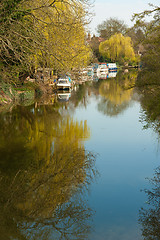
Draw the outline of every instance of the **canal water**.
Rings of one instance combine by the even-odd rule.
[[[114,77],[87,82],[75,87],[71,93],[57,93],[44,101],[40,100],[30,104],[24,103],[1,112],[0,117],[0,217],[0,235],[2,240],[11,239],[49,240],[53,239],[122,240],[142,240],[145,227],[148,223],[141,211],[143,207],[149,211],[148,199],[144,189],[151,189],[151,184],[147,178],[153,178],[156,169],[159,165],[160,157],[158,135],[152,128],[145,128],[145,113],[141,103],[142,94],[133,88],[137,75],[137,71],[129,73],[119,73]]]

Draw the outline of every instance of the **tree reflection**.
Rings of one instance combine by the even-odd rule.
[[[92,212],[88,207],[82,195],[96,175],[95,165],[94,167],[95,156],[85,150],[83,141],[91,135],[86,121],[82,122],[74,121],[70,117],[63,119],[52,107],[42,106],[38,108],[31,106],[29,107],[16,107],[13,112],[1,116],[0,121],[1,128],[0,143],[0,193],[1,211],[0,218],[4,220],[0,230],[0,235],[7,239],[85,239],[90,229],[90,219]]]
[[[145,210],[143,207],[140,211],[140,214],[139,221],[142,227],[142,236],[143,236],[145,240],[152,240],[159,239],[160,237],[160,167],[158,167],[155,172],[155,173],[154,177],[150,181],[152,185],[153,186],[151,190],[145,190],[146,195],[147,193],[148,201],[148,206]]]
[[[128,103],[124,103],[120,105],[114,104],[106,99],[102,99],[100,103],[98,105],[98,110],[104,114],[108,116],[114,117],[115,116],[116,116],[121,113],[127,109],[129,105]]]
[[[33,221],[35,222],[28,221],[27,223],[20,223],[19,226],[25,234],[27,237],[27,239],[34,239],[32,240],[44,239],[88,239],[88,234],[90,233],[91,229],[91,217],[93,213],[93,211],[89,208],[84,200],[78,195],[76,195],[76,196],[66,203],[57,206],[57,207],[53,214],[53,217],[44,219],[40,218]]]
[[[25,169],[32,164],[37,164],[40,160],[44,158],[44,154],[47,154],[46,149],[48,143],[48,148],[49,150],[49,145],[53,139],[54,130],[53,126],[55,126],[58,121],[60,117],[57,111],[53,107],[45,106],[41,106],[37,108],[33,105],[27,107],[19,106],[15,107],[12,112],[8,112],[0,115],[0,169],[8,173],[15,175],[19,169]],[[43,152],[43,157],[42,154],[42,150]]]
[[[84,105],[82,106],[86,107],[87,101],[87,92],[88,88],[87,81],[86,83],[79,85],[79,86],[76,92],[72,92],[72,102],[73,102],[75,107],[77,107],[79,105]]]
[[[16,237],[16,239],[42,239],[50,239],[46,236],[54,236],[55,239],[86,239],[91,227],[90,223],[92,211],[87,205],[82,194],[84,190],[88,187],[95,173],[94,170],[94,158],[90,153],[86,154],[84,159],[84,151],[80,156],[80,152],[70,158],[60,159],[56,159],[46,167],[34,174],[35,169],[30,169],[27,171],[19,172],[11,182],[9,178],[1,176],[1,186],[0,184],[1,193],[0,197],[1,201],[1,219],[3,219],[3,223],[1,226],[1,236],[7,236],[6,239]],[[79,165],[75,163],[75,162],[81,161]],[[83,167],[81,163],[83,157]],[[70,164],[73,160],[74,164]]]
[[[142,89],[140,87],[141,95],[141,105],[143,110],[141,116],[141,121],[143,124],[145,129],[150,128],[154,129],[159,135],[160,133],[160,87],[154,86],[150,87],[146,87]]]
[[[105,114],[109,115],[110,116],[115,116],[124,111],[129,105],[133,92],[133,87],[135,83],[137,75],[137,71],[133,71],[122,74],[122,73],[117,74],[117,75],[116,79],[112,79],[108,81],[103,81],[99,87],[99,91],[100,95],[104,97],[98,106],[99,111],[101,111]]]

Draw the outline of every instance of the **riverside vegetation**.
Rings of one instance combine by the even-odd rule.
[[[31,104],[29,103],[42,92],[47,94],[51,91],[48,86],[42,83],[32,83],[25,80],[28,75],[34,77],[35,69],[47,67],[59,72],[64,72],[84,66],[94,61],[111,61],[107,48],[103,48],[104,54],[101,54],[100,47],[97,43],[97,39],[93,38],[88,45],[85,39],[86,34],[85,26],[87,22],[85,16],[89,17],[87,9],[92,6],[86,1],[72,2],[48,1],[12,0],[6,1],[2,0],[0,4],[1,11],[0,20],[1,24],[0,37],[0,68],[1,72],[0,87],[0,102],[8,113],[0,115],[0,127],[1,150],[0,154],[1,164],[0,174],[1,234],[6,239],[10,238],[25,239],[49,239],[52,233],[57,239],[87,239],[92,229],[91,221],[94,213],[82,195],[90,186],[97,173],[94,154],[86,150],[84,143],[91,135],[90,128],[86,120],[80,122],[72,118],[73,105],[77,107],[80,100],[86,106],[85,90],[91,96],[91,85],[86,89],[82,84],[74,96],[74,101],[71,105],[67,115],[61,111],[57,111],[57,102],[52,106]],[[132,74],[127,73],[123,75],[118,72],[116,80],[95,82],[96,87],[92,89],[97,99],[98,93],[103,97],[98,104],[98,111],[107,116],[113,117],[122,114],[129,104],[129,100],[135,86],[140,90],[141,104],[144,113],[141,118],[144,128],[151,128],[160,134],[160,88],[159,84],[160,76],[160,46],[159,42],[160,36],[160,8],[152,6],[152,10],[147,11],[135,16],[136,24],[133,28],[129,29],[120,21],[109,19],[99,30],[100,36],[104,38],[104,42],[118,51],[111,58],[121,65],[125,64],[134,65],[136,56],[142,67],[140,71],[133,70]],[[142,227],[142,236],[146,239],[152,239],[159,238],[159,196],[160,170],[158,167],[152,180],[153,189],[145,191],[148,196],[149,207],[140,211],[139,221]],[[135,56],[134,61],[129,58],[118,48],[120,36],[127,38],[133,47]],[[142,179],[142,174],[149,162],[144,157],[144,164],[138,178],[136,173],[131,186],[135,185],[135,179]],[[21,105],[15,106],[12,112],[7,110],[7,103],[14,101],[21,101]],[[122,193],[127,201],[124,205],[135,211],[132,200],[130,206],[128,198],[132,190],[129,185],[128,197]],[[118,157],[117,165],[121,163],[129,166],[125,172],[127,176],[135,170]],[[103,130],[106,135],[103,142],[108,142],[108,147],[111,140],[106,133],[106,117]],[[145,15],[154,14],[153,21],[145,23]],[[135,154],[132,160],[138,170],[141,166],[134,160],[139,159]],[[113,154],[120,144],[114,142]],[[111,33],[108,28],[109,24],[115,24]],[[98,139],[96,130],[96,139],[101,140],[104,135],[100,133]],[[116,183],[115,166],[112,179]],[[119,22],[121,26],[121,32],[116,31]],[[105,179],[110,169],[107,161],[107,174],[105,171]],[[127,123],[133,123],[133,114],[130,119]],[[116,44],[109,45],[114,39],[116,39]],[[131,144],[131,153],[136,152]],[[142,57],[136,55],[138,50]],[[128,127],[132,132],[136,129]],[[140,144],[138,134],[136,140]],[[125,153],[128,142],[124,146]],[[145,152],[138,146],[142,154]],[[112,130],[115,132],[115,122]],[[122,175],[120,172],[118,183]],[[110,117],[109,122],[114,122]],[[27,107],[21,106],[27,103]]]
[[[108,19],[97,26],[97,30],[101,39],[103,39],[102,43],[97,42],[97,37],[93,37],[90,41],[87,41],[87,28],[92,16],[91,11],[93,3],[89,0],[64,1],[40,0],[42,1],[14,0],[2,1],[0,7],[1,12],[0,17],[1,28],[0,35],[0,105],[17,100],[29,99],[41,94],[51,92],[47,84],[32,83],[26,80],[27,75],[35,79],[35,73],[38,68],[51,68],[52,72],[61,73],[71,72],[72,69],[77,70],[88,65],[93,62],[97,62],[101,61],[110,62],[114,61],[119,65],[132,66],[141,65],[142,69],[138,75],[136,84],[138,87],[147,86],[147,90],[151,88],[153,93],[153,86],[159,86],[160,68],[160,64],[158,60],[160,55],[159,39],[160,35],[160,19],[159,17],[160,7],[151,5],[151,9],[134,15],[135,25],[129,29],[123,21],[113,18]],[[144,17],[153,14],[153,20],[146,22]]]

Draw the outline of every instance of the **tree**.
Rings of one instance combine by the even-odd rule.
[[[90,55],[90,51],[85,42],[85,25],[88,23],[87,16],[89,16],[88,11],[89,1],[57,1],[46,0],[36,1],[26,0],[22,1],[8,0],[7,1],[3,0],[0,6],[1,15],[0,16],[1,29],[0,34],[0,49],[1,57],[0,55],[1,70],[4,76],[3,79],[11,75],[17,78],[17,73],[21,72],[30,71],[38,66],[46,67],[46,66],[54,68],[65,69],[67,68],[68,62],[70,62],[69,68],[76,67],[80,64],[86,64]]]
[[[43,10],[39,9],[35,14],[37,14],[39,18],[45,14],[45,20],[43,16],[42,21],[38,23],[38,27],[42,30],[45,40],[47,39],[44,44],[47,51],[43,53],[36,57],[36,61],[44,61],[43,59],[45,59],[45,63],[43,64],[48,65],[49,63],[55,67],[53,68],[68,70],[74,67],[79,67],[87,64],[90,57],[90,48],[86,44],[85,40],[85,36],[86,36],[84,27],[86,23],[84,19],[86,13],[84,7],[84,1],[83,4],[77,1],[65,2],[64,1],[60,2],[56,1],[58,2],[54,2],[54,8],[50,9],[50,11]],[[43,55],[48,56],[47,61],[46,60]]]
[[[108,39],[113,35],[117,33],[122,33],[124,35],[126,33],[127,29],[127,25],[125,24],[123,20],[120,20],[116,18],[111,18],[109,19],[108,19],[104,21],[100,24],[97,27],[97,31],[100,35],[100,37],[107,39]]]
[[[153,71],[160,69],[159,59],[160,55],[160,48],[159,44],[160,32],[160,7],[150,4],[150,5],[152,8],[151,10],[147,10],[139,14],[135,14],[133,18],[136,21],[135,26],[138,27],[142,26],[147,15],[148,16],[153,16],[153,21],[152,19],[149,23],[145,24],[145,28],[144,32],[145,36],[141,41],[144,47],[145,51],[143,52],[142,59],[141,58],[144,67]]]
[[[135,22],[136,20],[135,26],[138,27],[144,22],[147,16],[152,16],[152,20],[146,25],[145,36],[142,40],[141,42],[142,46],[143,44],[144,50],[142,53],[141,59],[142,71],[139,73],[137,81],[137,86],[145,86],[149,88],[152,86],[156,91],[157,88],[160,84],[159,80],[160,76],[160,61],[159,63],[160,55],[160,46],[159,42],[160,36],[160,7],[149,4],[152,8],[151,10],[147,10],[139,14],[135,14],[134,17]],[[156,95],[160,94],[159,93],[155,91],[155,94]]]
[[[142,43],[144,40],[147,32],[147,28],[148,24],[149,23],[143,22],[138,26],[136,26],[136,25],[128,29],[126,35],[127,33],[127,36],[131,37],[133,44],[134,51],[140,54],[142,54],[144,52],[144,48]]]
[[[92,59],[96,62],[98,62],[99,56],[100,58],[99,49],[99,43],[100,45],[99,37],[96,37],[94,34],[93,37],[89,40],[89,44],[93,52],[93,58],[95,59]]]
[[[100,54],[107,60],[112,61],[117,61],[121,63],[125,62],[123,61],[132,62],[136,60],[134,51],[132,46],[132,42],[130,37],[124,37],[121,33],[113,35],[110,39],[100,43],[99,50]]]

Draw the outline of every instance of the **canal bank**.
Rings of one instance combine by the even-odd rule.
[[[22,85],[13,85],[5,83],[1,83],[0,86],[0,106],[4,106],[8,104],[18,104],[24,102],[28,103],[33,103],[35,100],[35,98],[45,97],[49,95],[53,92],[54,88],[54,86],[51,86],[47,83],[40,83],[24,82],[24,84]]]

